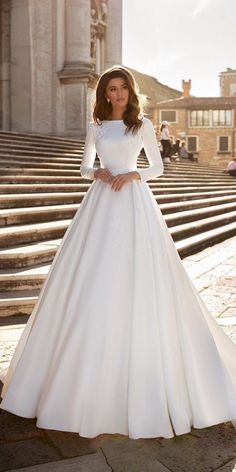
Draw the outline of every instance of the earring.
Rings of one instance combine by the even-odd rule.
[[[107,103],[110,103],[110,99],[108,97],[107,99]]]

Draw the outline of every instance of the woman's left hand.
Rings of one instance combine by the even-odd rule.
[[[122,174],[119,174],[113,177],[113,181],[111,185],[112,190],[117,191],[121,190],[121,189],[125,184],[134,180],[141,180],[140,175],[138,172],[134,171],[126,173]]]

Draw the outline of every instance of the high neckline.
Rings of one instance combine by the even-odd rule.
[[[109,122],[114,122],[123,121],[123,119],[118,119],[120,120],[104,120],[102,121]]]

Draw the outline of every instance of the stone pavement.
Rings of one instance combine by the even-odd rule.
[[[144,439],[132,440],[126,436],[117,434],[111,435],[103,434],[91,439],[81,438],[79,434],[40,429],[35,426],[36,420],[22,418],[4,411],[0,409],[0,471],[23,472],[153,472],[236,472],[236,431],[230,422],[202,429],[192,429],[190,433],[169,439]],[[236,342],[236,236],[226,241],[213,246],[184,259],[183,263],[211,313],[230,337]],[[5,317],[0,320],[0,340],[1,362],[3,366],[9,362],[15,346],[25,324],[27,317]]]

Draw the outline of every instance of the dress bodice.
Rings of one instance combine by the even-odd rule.
[[[82,176],[86,178],[93,179],[95,169],[93,165],[97,153],[102,168],[107,168],[113,174],[129,172],[135,170],[139,172],[141,177],[141,181],[145,181],[149,179],[163,174],[163,165],[154,129],[152,122],[144,116],[142,125],[134,135],[132,132],[125,133],[127,127],[122,120],[105,120],[99,125],[93,122],[90,123],[86,139],[83,157],[80,170]],[[143,169],[137,169],[137,159],[142,148],[144,148],[151,167]]]

